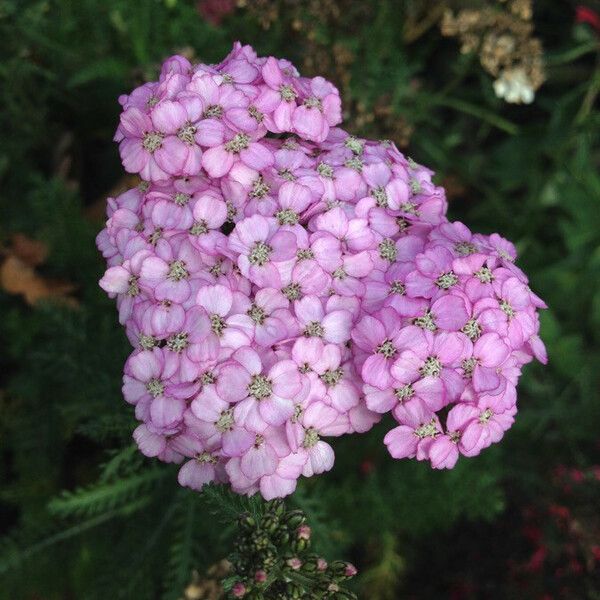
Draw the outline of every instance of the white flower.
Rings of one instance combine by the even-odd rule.
[[[534,100],[534,90],[528,77],[523,68],[504,69],[501,75],[494,83],[494,91],[499,98],[503,98],[506,102],[520,104],[522,103],[529,104]]]

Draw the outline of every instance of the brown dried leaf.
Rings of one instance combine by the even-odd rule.
[[[10,253],[22,260],[25,264],[32,266],[37,266],[44,263],[48,255],[48,249],[45,243],[41,241],[32,239],[21,233],[16,233],[11,238],[11,246]]]
[[[9,255],[0,266],[0,288],[10,294],[21,295],[30,306],[43,299],[53,299],[74,306],[78,305],[77,300],[69,295],[77,289],[72,283],[44,278],[37,273],[34,268],[15,255]]]

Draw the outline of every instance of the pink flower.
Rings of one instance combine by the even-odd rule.
[[[265,368],[258,353],[249,347],[244,347],[235,352],[228,363],[222,366],[216,386],[217,391],[222,398],[230,402],[237,403],[235,410],[235,421],[258,432],[268,425],[282,425],[293,413],[293,399],[302,387],[296,365],[290,360],[279,361],[269,367]]]
[[[253,324],[251,318],[245,313],[244,309],[246,302],[244,294],[236,292],[221,284],[202,286],[197,295],[197,303],[207,311],[213,338],[217,338],[219,344],[226,348],[237,349],[250,343],[253,330]]]
[[[368,226],[368,222],[364,219],[348,219],[342,208],[336,207],[316,218],[316,226],[319,231],[324,231],[330,234],[342,243],[342,249],[354,252],[359,252],[371,247],[374,242],[374,237]]]
[[[296,101],[298,94],[296,87],[295,78],[291,77],[284,72],[275,58],[269,57],[262,68],[262,73],[266,86],[261,92],[260,100],[262,104],[269,108],[270,117],[269,129],[275,132],[292,132],[292,116],[297,106]]]
[[[236,133],[228,129],[224,133],[224,140],[214,140],[215,143],[205,143],[211,146],[202,156],[202,166],[211,177],[221,177],[227,174],[238,159],[251,168],[259,171],[274,164],[274,157],[265,145],[257,141],[257,134],[241,132]]]
[[[408,342],[405,332],[410,331],[402,327],[402,322],[397,312],[391,308],[385,308],[372,315],[364,315],[352,331],[352,341],[369,355],[362,365],[362,377],[365,382],[380,389],[385,389],[392,383],[392,377],[390,371],[391,366],[398,356],[400,351]]]
[[[121,114],[120,126],[123,136],[119,146],[122,162],[127,172],[134,173],[139,173],[144,180],[155,181],[168,179],[169,175],[158,163],[170,165],[169,150],[163,147],[163,141],[165,137],[165,132],[160,130],[153,122],[150,116],[135,107],[131,107]]]
[[[307,296],[294,303],[294,311],[303,334],[308,337],[312,336],[321,338],[325,341],[338,344],[347,342],[350,338],[350,331],[352,323],[352,314],[346,310],[335,310],[331,302],[327,302],[325,306],[322,300],[314,296]]]
[[[429,451],[435,439],[441,432],[441,426],[437,417],[423,402],[417,400],[401,408],[397,420],[401,424],[387,433],[384,440],[389,452],[393,458],[412,458],[417,457],[418,460],[424,460],[428,458]]]
[[[131,316],[135,300],[143,293],[139,284],[141,269],[145,259],[152,255],[148,250],[142,250],[137,252],[129,259],[124,261],[122,265],[110,267],[105,273],[99,282],[100,287],[110,294],[122,294],[122,300],[119,305],[119,320],[123,325]]]
[[[259,493],[267,500],[292,494],[300,476],[312,476],[333,468],[334,451],[324,438],[368,431],[388,411],[399,423],[383,439],[393,457],[429,460],[433,468],[453,468],[460,455],[473,456],[501,438],[516,417],[517,385],[523,366],[535,358],[547,361],[538,313],[546,304],[530,290],[526,275],[515,264],[516,248],[498,235],[474,235],[463,223],[447,221],[445,191],[432,182],[433,171],[404,157],[393,143],[356,138],[339,127],[342,106],[336,87],[322,78],[304,79],[288,60],[258,57],[252,48],[238,43],[219,65],[193,65],[181,55],[165,60],[157,82],[145,84],[119,100],[124,110],[115,136],[125,169],[145,179],[138,187],[107,201],[107,223],[96,242],[108,265],[99,285],[116,300],[119,316],[134,350],[124,367],[123,393],[140,423],[133,436],[142,454],[180,464],[179,484],[198,490],[209,482],[224,482],[239,494]],[[248,592],[241,583],[233,591],[240,598]]]
[[[281,277],[276,264],[293,258],[296,252],[296,239],[293,233],[285,231],[278,231],[276,219],[268,219],[259,215],[246,218],[238,223],[229,238],[229,249],[238,254],[237,263],[242,273],[254,283],[263,287],[270,287],[279,288],[281,284]]]
[[[256,292],[253,303],[249,307],[247,313],[255,324],[254,329],[254,340],[259,346],[268,347],[286,338],[295,328],[295,320],[289,309],[290,302],[280,291],[273,288],[265,288]]]
[[[288,423],[287,433],[290,446],[298,452],[306,456],[303,472],[304,476],[309,477],[330,470],[334,463],[334,452],[330,445],[322,440],[320,436],[334,436],[344,434],[347,429],[347,423],[335,409],[318,400],[310,404],[293,425]]]
[[[444,394],[437,399],[439,403],[435,410],[458,398],[464,389],[465,383],[456,369],[463,361],[470,357],[472,350],[471,342],[464,334],[443,332],[434,334],[429,331],[412,326],[406,328],[403,333],[405,340],[409,335],[414,338],[409,348],[402,351],[392,366],[390,372],[395,379],[405,385],[414,383],[422,379],[429,381],[438,378],[443,382]]]
[[[146,289],[150,290],[156,300],[183,303],[190,297],[191,288],[188,279],[202,267],[200,258],[188,240],[181,240],[170,243],[165,240],[159,240],[156,245],[155,255],[146,256],[141,265],[139,283]]]
[[[459,278],[452,269],[453,265],[453,257],[450,251],[440,245],[427,250],[422,254],[418,255],[415,260],[416,270],[408,275],[406,281],[406,287],[408,294],[414,297],[420,296],[426,298],[437,299],[449,290],[455,287],[459,282]]]
[[[377,206],[397,210],[407,203],[409,196],[409,188],[407,183],[402,179],[393,177],[392,172],[388,166],[380,162],[365,166],[363,170],[363,176],[370,189],[370,194],[375,200]]]
[[[359,403],[359,393],[355,381],[355,376],[348,363],[342,364],[342,353],[338,345],[330,344],[325,345],[319,338],[300,338],[295,342],[292,352],[292,357],[298,367],[309,376],[311,384],[310,396],[321,400],[338,411],[342,413],[347,411]]]
[[[484,448],[495,442],[499,441],[503,436],[505,431],[511,426],[514,421],[514,415],[516,408],[506,410],[503,406],[498,406],[497,402],[492,398],[487,397],[482,399],[477,406],[478,409],[476,418],[472,419],[465,428],[461,438],[463,450],[461,452],[466,456],[475,456]]]
[[[292,116],[292,124],[294,131],[302,137],[315,142],[320,142],[326,139],[329,133],[329,128],[341,122],[341,103],[337,89],[322,77],[314,77],[310,82],[309,86],[304,86],[303,92],[306,97],[301,105],[294,109]]]

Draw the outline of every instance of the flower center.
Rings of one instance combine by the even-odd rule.
[[[177,133],[177,137],[186,144],[191,146],[195,144],[195,140],[194,136],[196,132],[196,127],[191,124],[192,123],[187,122]]]
[[[212,331],[218,336],[221,336],[224,330],[227,326],[224,320],[220,315],[216,314],[212,314],[210,317]]]
[[[423,377],[439,377],[441,373],[442,369],[442,365],[439,359],[433,356],[429,356],[425,361],[419,371]]]
[[[191,197],[189,194],[185,194],[182,192],[177,192],[173,197],[173,202],[179,206],[184,206],[189,202]]]
[[[249,195],[255,198],[261,199],[268,195],[270,191],[270,186],[266,183],[260,174],[259,177],[255,180],[253,184],[253,188]]]
[[[197,236],[202,235],[208,233],[209,229],[208,224],[205,220],[201,219],[201,220],[194,222],[192,226],[189,231],[191,235]]]
[[[308,97],[310,98],[305,99],[303,103],[305,107],[312,108],[316,108],[322,111],[323,107],[321,99],[314,96]]]
[[[413,397],[415,392],[413,388],[412,384],[406,384],[399,388],[394,389],[394,394],[400,403],[401,403]]]
[[[272,392],[272,383],[266,376],[262,375],[254,375],[247,389],[249,394],[259,401],[270,396]]]
[[[149,236],[148,241],[153,246],[157,244],[158,240],[162,237],[163,229],[159,227],[154,230]]]
[[[234,206],[232,202],[228,201],[226,201],[227,211],[227,220],[231,222],[233,221],[238,212],[237,208]]]
[[[205,371],[200,378],[200,380],[203,385],[207,385],[214,384],[216,381],[216,377],[213,372],[209,371]]]
[[[397,257],[397,249],[395,244],[393,240],[389,239],[384,239],[379,245],[379,253],[381,258],[390,262],[394,262]]]
[[[360,155],[363,151],[363,143],[354,136],[350,136],[345,140],[344,145],[354,153]]]
[[[474,368],[477,364],[477,359],[473,356],[470,358],[466,358],[462,361],[461,366],[463,371],[463,375],[467,378],[472,377]]]
[[[297,257],[298,261],[305,260],[314,259],[314,254],[311,248],[307,249],[299,249],[297,252]]]
[[[257,107],[253,105],[252,105],[248,107],[248,112],[252,118],[254,118],[258,123],[262,123],[264,119],[264,115],[263,113],[259,111]]]
[[[222,82],[226,84],[230,84],[234,82],[234,79],[232,75],[226,73],[222,75]]]
[[[437,326],[435,323],[433,315],[428,309],[423,316],[417,317],[411,320],[413,324],[425,330],[433,331],[437,331]]]
[[[411,179],[410,181],[410,185],[411,191],[413,194],[419,194],[421,191],[421,183],[419,180],[415,179]]]
[[[302,295],[300,284],[296,283],[292,283],[285,287],[281,290],[284,295],[287,299],[291,301],[300,299]]]
[[[505,300],[501,300],[500,303],[500,307],[501,309],[507,316],[510,319],[514,317],[516,313],[512,306]]]
[[[304,411],[303,407],[299,404],[295,404],[294,407],[294,412],[290,420],[294,423],[298,422]]]
[[[222,433],[229,431],[233,428],[234,422],[233,409],[230,408],[221,412],[220,416],[215,425],[217,430]]]
[[[332,370],[327,370],[322,374],[320,376],[321,380],[328,386],[333,386],[337,385],[343,376],[343,370],[340,366],[336,369]]]
[[[211,105],[204,111],[203,116],[205,118],[215,118],[220,119],[224,113],[224,108],[220,105]]]
[[[381,354],[387,359],[392,358],[396,354],[397,350],[394,346],[392,340],[387,339],[381,343],[377,348],[377,353]]]
[[[487,423],[490,420],[494,413],[493,412],[490,408],[487,408],[479,417],[479,422],[483,424]]]
[[[405,285],[400,281],[396,280],[397,281],[393,281],[390,285],[390,293],[393,294],[404,295],[406,291]]]
[[[317,167],[317,171],[320,176],[327,178],[333,178],[334,172],[334,170],[332,166],[324,162],[320,162]]]
[[[340,267],[334,271],[332,275],[336,279],[340,280],[344,280],[347,276],[347,274],[343,267]]]
[[[280,96],[284,101],[289,102],[294,101],[298,95],[291,85],[282,85],[279,89]]]
[[[153,107],[159,102],[159,98],[158,98],[155,96],[150,96],[146,102],[146,105],[149,107]]]
[[[461,241],[463,242],[457,242],[454,246],[454,251],[461,256],[467,256],[475,253],[477,249],[475,245],[469,242]]]
[[[418,438],[423,439],[427,437],[431,437],[434,438],[439,432],[434,418],[430,422],[422,425],[415,430],[414,433]]]
[[[443,273],[436,279],[435,284],[440,288],[446,290],[454,286],[458,282],[458,278],[453,271],[449,271],[448,273]]]
[[[291,172],[291,170],[287,168],[283,168],[278,171],[278,175],[282,178],[288,181],[294,181],[297,179],[295,175]]]
[[[174,334],[168,338],[166,346],[171,350],[177,353],[181,352],[188,347],[189,343],[188,338],[188,333],[184,332],[181,332]]]
[[[155,398],[163,394],[164,390],[164,384],[158,379],[154,378],[147,382],[146,387],[147,391]]]
[[[257,434],[255,438],[254,446],[257,450],[264,442],[264,436]]]
[[[476,277],[483,283],[490,283],[494,280],[494,276],[492,272],[489,268],[484,266],[474,273],[475,277]]]
[[[482,328],[478,323],[476,319],[471,319],[461,328],[461,332],[468,336],[472,340],[476,340],[481,336],[482,332]]]
[[[417,216],[419,215],[416,204],[411,202],[406,202],[408,203],[404,203],[400,206],[400,210],[403,212]]]
[[[184,261],[176,260],[170,263],[169,268],[168,278],[174,281],[179,281],[185,279],[189,277],[189,273],[187,269]]]
[[[400,217],[396,217],[396,223],[399,229],[399,233],[402,233],[407,230],[410,225],[410,223],[403,217],[398,216]]]
[[[280,225],[296,225],[299,221],[299,215],[294,211],[290,209],[285,209],[277,212],[276,216],[279,221]]]
[[[349,168],[353,169],[359,172],[362,172],[363,166],[363,162],[359,157],[355,156],[345,161],[344,165]]]
[[[304,335],[308,337],[323,337],[325,331],[322,325],[317,321],[311,321],[306,327],[304,331]]]
[[[135,297],[135,296],[139,295],[140,291],[139,284],[139,276],[131,276],[128,281],[129,286],[127,291],[127,295],[131,297]]]
[[[259,325],[263,324],[267,316],[265,310],[256,304],[252,304],[250,309],[247,312],[248,316],[256,323]]]
[[[210,453],[205,451],[205,452],[198,453],[195,457],[196,461],[202,464],[215,464],[218,462],[218,458],[213,455]]]
[[[307,364],[307,362],[304,363],[298,367],[298,371],[303,374],[309,373],[312,369],[308,362]]]
[[[152,336],[141,333],[139,337],[139,346],[143,349],[148,350],[154,348],[158,344],[158,340]]]
[[[380,186],[375,188],[371,190],[371,195],[376,201],[377,206],[387,209],[389,201],[385,188]]]
[[[320,439],[318,432],[312,427],[311,427],[307,429],[306,428],[303,443],[303,447],[307,449],[314,447]]]
[[[222,263],[220,259],[218,259],[213,266],[209,268],[209,273],[210,273],[216,277],[218,277],[223,274],[222,267]]]
[[[157,149],[161,147],[163,138],[164,137],[162,133],[154,131],[145,134],[142,141],[142,145],[144,149],[150,153],[154,153]]]
[[[244,150],[248,148],[250,144],[250,138],[247,134],[241,133],[237,133],[230,141],[225,144],[225,150],[232,153],[237,154]]]
[[[250,264],[258,266],[262,266],[268,262],[272,249],[269,245],[259,241],[260,242],[256,242],[248,257]]]

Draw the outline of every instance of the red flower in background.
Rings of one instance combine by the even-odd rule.
[[[236,5],[235,0],[199,0],[197,4],[197,9],[198,11],[204,19],[213,25],[218,26],[222,21],[224,17],[225,17],[234,11]]]
[[[596,31],[596,32],[600,34],[600,15],[595,11],[587,6],[579,5],[576,9],[576,14],[575,19],[576,23],[586,23],[593,27]]]

